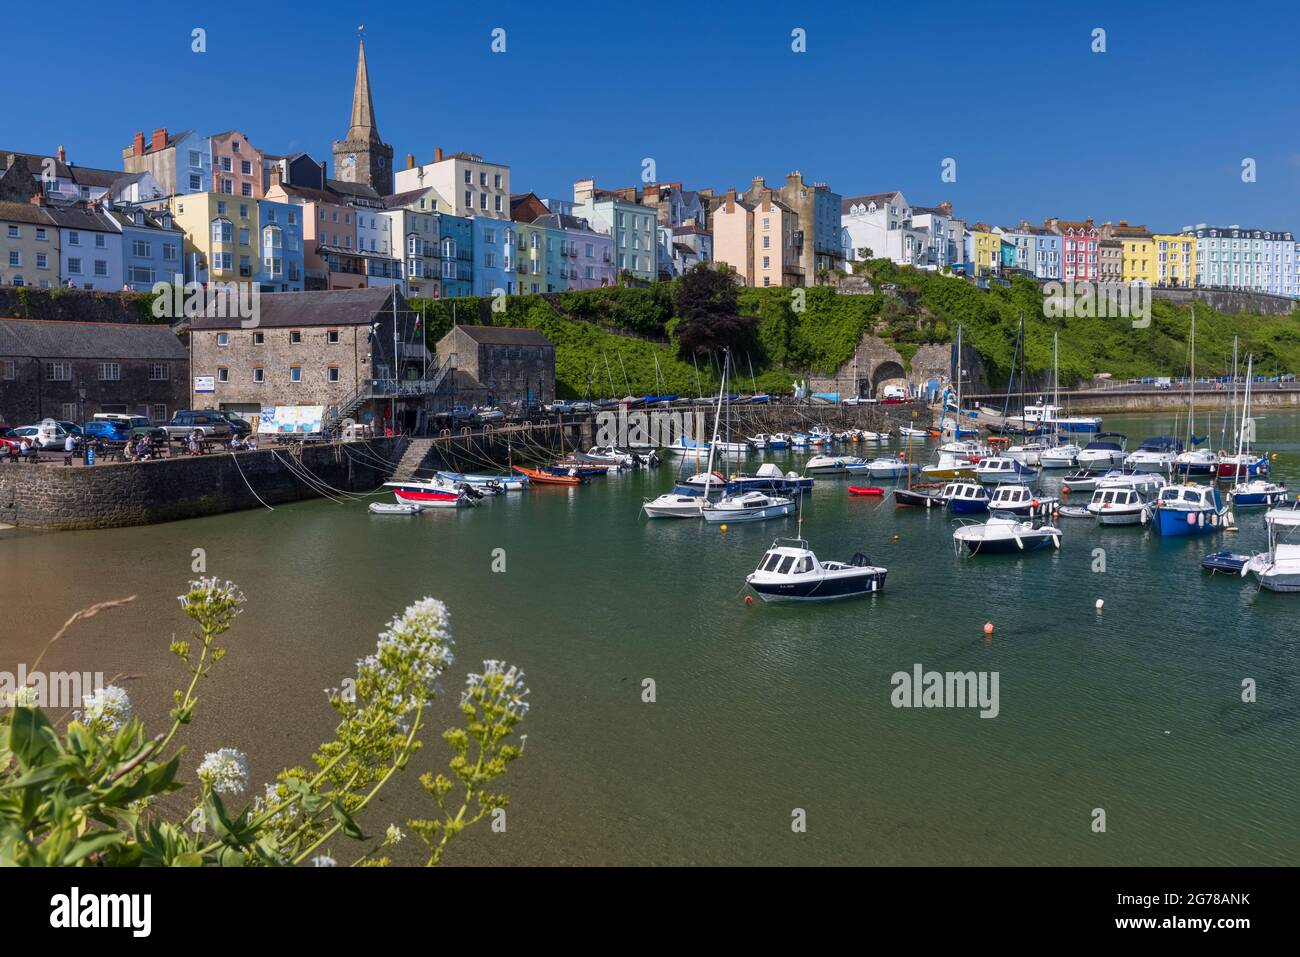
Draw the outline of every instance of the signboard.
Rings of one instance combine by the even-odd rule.
[[[293,435],[301,436],[318,434],[322,431],[325,406],[285,406],[265,407],[261,409],[258,425],[258,434]]]
[[[215,376],[194,376],[194,393],[215,393]]]

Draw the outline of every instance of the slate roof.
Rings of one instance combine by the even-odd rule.
[[[187,349],[168,325],[157,325],[14,319],[0,319],[0,356],[34,356],[44,359],[165,360],[183,360],[187,358]]]
[[[46,215],[43,208],[30,203],[6,202],[0,202],[0,221],[31,223],[43,226],[54,226],[54,221]]]
[[[381,318],[380,314],[391,310],[390,296],[395,291],[387,287],[365,289],[264,293],[259,296],[259,328],[287,328],[322,326],[344,326],[367,325]],[[211,316],[196,316],[191,323],[191,328],[198,330],[217,330],[241,328],[243,323],[239,317],[226,318]],[[398,311],[409,309],[398,291]]]
[[[119,228],[97,205],[89,206],[74,206],[53,205],[45,207],[46,213],[53,222],[61,228],[94,232],[120,232]]]
[[[475,325],[456,325],[451,332],[460,331],[481,344],[492,345],[551,346],[553,345],[546,337],[536,330],[530,328]]]
[[[893,197],[901,195],[898,190],[880,193],[841,198],[841,214],[849,214],[855,205],[868,206],[874,200],[879,205],[886,202]]]

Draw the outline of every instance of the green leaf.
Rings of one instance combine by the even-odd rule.
[[[336,821],[342,825],[343,833],[349,837],[359,840],[365,839],[362,832],[353,819],[347,812],[339,801],[335,800],[331,802],[331,810]]]
[[[125,840],[127,836],[123,831],[97,831],[79,840],[65,852],[59,862],[60,866],[70,866],[78,864],[87,856],[98,851]]]
[[[176,856],[171,862],[172,866],[183,867],[202,867],[204,863],[203,856],[196,852],[186,852]]]
[[[58,738],[43,711],[37,708],[19,707],[13,710],[8,744],[23,771],[28,771],[58,757],[60,751]]]

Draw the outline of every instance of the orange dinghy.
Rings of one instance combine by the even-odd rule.
[[[532,469],[514,465],[513,470],[518,473],[528,476],[531,481],[541,484],[574,485],[583,484],[584,480],[581,476],[569,475],[556,475],[547,471]]]

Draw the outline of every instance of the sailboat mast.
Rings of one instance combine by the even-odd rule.
[[[625,387],[627,390],[627,394],[630,398],[631,393],[625,366],[621,354],[621,349],[618,353],[620,364],[625,381]]]
[[[707,459],[706,470],[705,490],[704,494],[707,502],[713,469],[714,457],[718,440],[719,423],[721,416],[723,397],[725,389],[725,365],[718,396],[718,401],[715,413],[715,420],[712,437],[709,447],[709,454]]]

